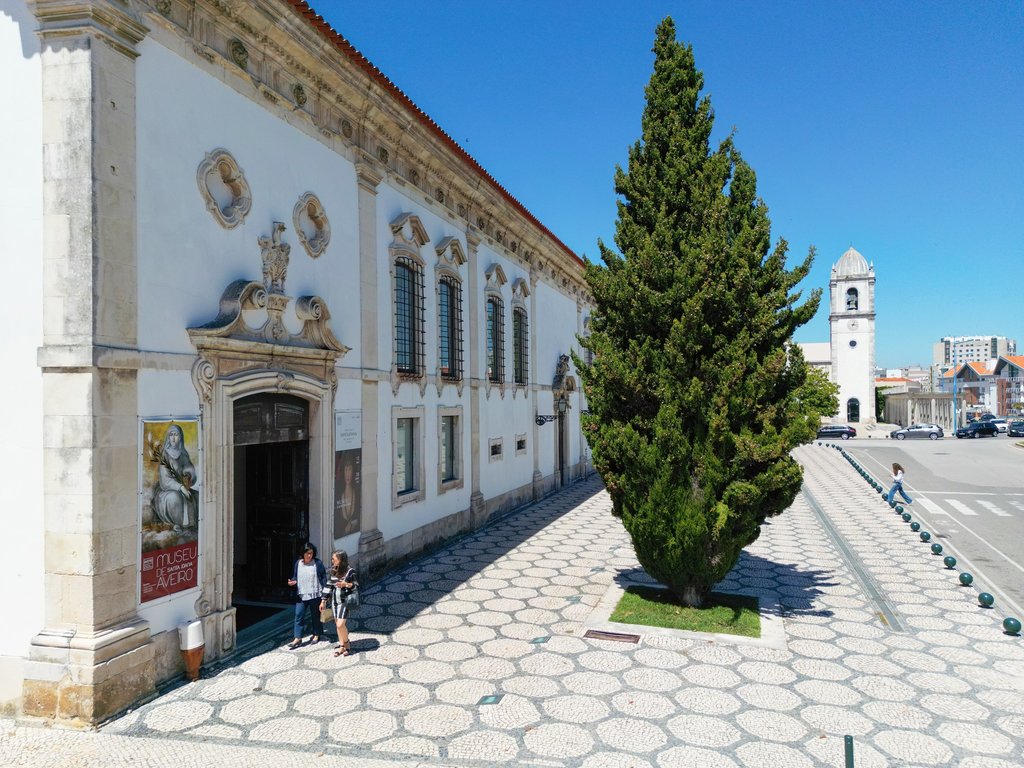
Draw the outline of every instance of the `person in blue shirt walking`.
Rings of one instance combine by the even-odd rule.
[[[302,644],[303,628],[306,613],[310,613],[312,628],[311,645],[318,643],[323,630],[320,614],[320,601],[323,588],[327,581],[326,569],[322,561],[316,557],[317,551],[313,543],[305,542],[302,555],[295,563],[292,578],[288,580],[288,585],[296,589],[298,599],[295,606],[293,641],[288,647],[294,650]]]
[[[892,463],[892,474],[893,484],[886,498],[887,502],[895,499],[895,494],[898,492],[902,497],[907,505],[912,505],[913,501],[906,492],[903,486],[904,470],[899,463]]]

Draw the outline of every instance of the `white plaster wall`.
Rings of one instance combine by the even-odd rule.
[[[213,320],[223,291],[235,279],[262,281],[262,260],[257,238],[271,234],[273,221],[286,223],[283,241],[292,245],[285,289],[289,296],[320,295],[327,303],[335,336],[352,350],[343,360],[344,367],[359,367],[359,273],[356,182],[354,168],[348,160],[148,37],[139,45],[140,56],[136,63],[137,83],[139,344],[142,349],[193,353],[185,328]],[[252,207],[244,222],[232,230],[224,229],[206,209],[196,182],[196,172],[206,153],[218,148],[227,149],[239,164],[251,189]],[[292,214],[299,197],[309,190],[320,198],[331,225],[331,239],[325,253],[315,260],[306,253],[293,230]]]
[[[471,421],[469,386],[464,387],[461,397],[454,385],[444,385],[440,397],[432,380],[421,395],[418,383],[403,383],[395,396],[389,384],[379,389],[378,492],[379,505],[378,526],[386,539],[393,538],[469,507],[471,490]],[[432,206],[422,204],[422,193],[410,187],[398,188],[386,179],[378,187],[377,200],[378,281],[377,286],[377,331],[380,367],[386,374],[390,374],[393,358],[393,302],[390,245],[395,239],[389,223],[404,212],[416,214],[430,239],[419,251],[423,261],[425,370],[429,376],[436,375],[438,360],[436,244],[448,236],[459,238],[464,252],[469,255],[464,233]],[[422,482],[425,493],[423,500],[392,508],[393,460],[392,424],[394,407],[419,409],[421,429],[417,446],[422,453]],[[439,411],[440,407],[461,407],[462,487],[439,493],[438,471],[439,457]],[[469,267],[468,263],[460,268],[463,293],[463,363],[466,378],[470,371],[469,296]]]
[[[514,340],[512,320],[513,300],[512,287],[519,278],[529,283],[529,273],[518,264],[506,259],[502,253],[485,242],[480,245],[478,265],[481,294],[477,319],[481,329],[477,353],[486,361],[486,305],[482,288],[486,285],[485,272],[495,263],[500,264],[507,280],[501,291],[504,320],[504,362],[505,392],[503,398],[498,388],[492,388],[489,397],[481,395],[480,452],[480,488],[484,498],[491,498],[532,483],[533,474],[533,453],[536,449],[533,438],[534,403],[530,391],[521,389],[513,393],[512,382],[514,371]],[[532,308],[531,296],[523,300],[527,311],[529,337],[573,331],[575,326],[539,330]],[[538,369],[542,371],[546,368],[539,360],[528,359],[528,376],[530,381],[550,382],[550,377],[545,379],[542,372],[538,380]],[[491,460],[489,453],[489,442],[493,439],[502,439],[502,458]],[[516,456],[515,435],[525,433],[527,437],[527,453]]]
[[[20,694],[20,676],[5,667],[14,661],[3,657],[23,657],[35,632],[43,625],[44,612],[42,439],[43,435],[41,374],[36,361],[37,348],[42,344],[42,137],[41,70],[36,21],[21,0],[5,0],[0,7],[0,102],[4,108],[4,117],[0,118],[0,230],[3,234],[7,283],[12,289],[0,306],[0,322],[9,332],[0,337],[0,356],[5,362],[5,389],[17,402],[5,413],[5,431],[9,438],[0,442],[0,463],[9,482],[0,483],[0,524],[6,534],[0,538],[0,559],[4,588],[4,611],[8,618],[0,629],[0,704],[9,696],[8,688],[16,683],[15,695]]]
[[[289,296],[320,295],[331,310],[331,328],[342,343],[352,348],[341,362],[341,368],[359,368],[359,276],[356,186],[352,163],[148,38],[142,43],[136,67],[137,85],[139,346],[143,350],[195,354],[185,328],[205,323],[216,317],[222,292],[235,279],[262,281],[262,260],[257,238],[271,233],[273,220],[286,224],[283,241],[292,245],[285,289]],[[196,171],[206,153],[221,147],[229,150],[243,170],[252,194],[252,209],[241,226],[225,230],[206,209],[196,181]],[[139,411],[140,417],[196,416],[200,402],[189,371],[146,371],[139,373]],[[331,223],[331,240],[325,253],[315,260],[306,253],[293,230],[292,211],[300,196],[309,190],[319,196]],[[140,606],[139,615],[150,621],[153,633],[166,630],[194,617],[197,589]],[[359,383],[342,379],[335,408],[360,408]],[[290,308],[289,328],[297,332],[301,325]],[[205,456],[199,459],[200,483],[208,470]]]

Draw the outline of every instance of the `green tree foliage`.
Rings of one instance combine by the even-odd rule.
[[[839,387],[837,383],[832,382],[823,369],[809,365],[805,381],[798,391],[797,396],[803,406],[818,413],[820,417],[833,417],[839,412],[839,403],[838,399]],[[884,407],[884,398],[882,403]]]
[[[880,421],[884,419],[884,414],[886,399],[886,395],[885,391],[892,387],[876,387],[875,392],[875,401],[876,419]]]
[[[821,295],[816,290],[802,306],[793,288],[808,274],[814,250],[793,270],[786,270],[786,242],[771,247],[767,208],[757,196],[755,174],[739,155],[731,136],[711,150],[713,111],[690,47],[676,41],[674,21],[665,18],[656,31],[654,71],[646,90],[641,139],[628,150],[628,170],[616,169],[615,186],[618,195],[617,252],[599,243],[604,266],[589,264],[586,275],[596,303],[591,335],[581,343],[596,356],[591,367],[574,360],[585,387],[590,415],[583,418],[595,462],[644,568],[688,605],[700,605],[704,596],[734,565],[743,547],[757,539],[763,521],[788,507],[801,486],[802,472],[789,451],[814,438],[820,415],[798,397],[808,375],[800,349],[790,342],[795,329],[814,317]]]

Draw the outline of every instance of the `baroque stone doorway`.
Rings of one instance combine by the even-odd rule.
[[[293,596],[287,582],[298,551],[309,538],[309,478],[308,403],[301,398],[278,394],[251,395],[234,403],[234,555],[232,603],[238,610],[238,626],[243,629],[248,608],[291,603]]]

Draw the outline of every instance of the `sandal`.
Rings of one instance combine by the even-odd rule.
[[[350,656],[350,643],[346,643],[339,647],[334,653],[334,657],[345,656]]]
[[[320,640],[319,636],[315,635],[311,637],[309,645],[313,645],[318,644]]]
[[[301,646],[301,640],[292,640],[294,641],[287,646],[289,650],[295,650]]]

